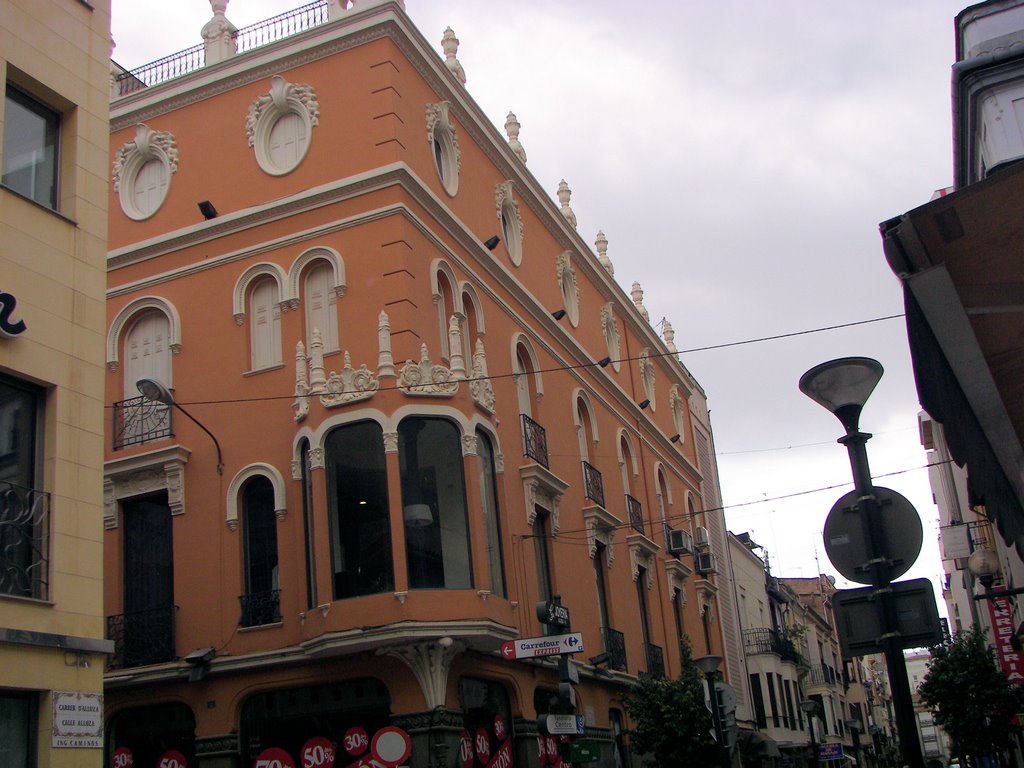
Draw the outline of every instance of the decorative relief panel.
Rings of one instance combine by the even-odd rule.
[[[435,165],[444,189],[450,196],[454,196],[458,190],[461,165],[461,153],[454,125],[450,119],[449,114],[451,104],[448,100],[426,106],[427,137],[435,159]]]
[[[496,397],[492,383],[489,378],[483,343],[481,339],[477,339],[473,356],[472,375],[469,384],[471,394],[477,406],[491,414],[496,413]]]
[[[612,301],[602,306],[600,314],[602,330],[605,338],[608,352],[613,369],[617,372],[621,369],[620,355],[620,336],[617,321],[614,314]]]
[[[104,473],[104,526],[108,529],[118,528],[117,505],[119,500],[166,490],[170,510],[173,515],[184,514],[185,508],[184,466],[188,462],[191,451],[178,445],[151,452],[106,462]]]
[[[427,346],[424,342],[421,346],[421,358],[419,362],[407,361],[399,373],[397,386],[406,396],[445,397],[454,396],[458,390],[459,382],[455,380],[450,369],[440,365],[435,364],[430,361]]]
[[[556,258],[556,276],[563,301],[563,306],[573,327],[578,326],[579,318],[579,292],[576,273],[571,261],[571,252],[565,251]]]
[[[583,514],[586,530],[589,554],[592,559],[596,556],[598,542],[605,546],[607,567],[611,568],[614,561],[614,531],[622,525],[622,521],[602,507],[595,505],[583,509]]]
[[[522,261],[523,226],[518,202],[513,197],[513,183],[510,179],[495,186],[495,200],[497,215],[508,254],[514,265],[518,266]]]
[[[650,348],[644,348],[639,355],[638,365],[643,386],[646,398],[650,401],[650,408],[653,413],[656,410],[655,367],[653,363],[650,359]]]
[[[647,575],[648,589],[653,589],[654,583],[654,574],[655,556],[660,549],[659,546],[642,534],[634,534],[627,537],[627,545],[629,549],[633,581],[638,580],[640,567],[644,567]]]

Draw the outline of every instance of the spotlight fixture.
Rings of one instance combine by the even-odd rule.
[[[556,321],[560,320],[566,316],[567,312],[565,309],[558,309],[551,314]]]
[[[218,213],[213,204],[209,200],[205,200],[198,203],[198,207],[205,219],[209,220],[217,217]]]
[[[490,238],[483,243],[488,250],[492,251],[496,248],[500,241],[499,236],[495,235]]]
[[[643,399],[639,404],[640,409],[642,410],[647,408],[650,404],[650,400],[648,399]]]
[[[610,357],[606,356],[597,362],[598,365],[603,368],[607,367],[611,361]]]
[[[674,443],[678,443],[681,438],[681,435],[677,433],[670,437],[670,442]]]

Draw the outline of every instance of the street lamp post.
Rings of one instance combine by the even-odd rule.
[[[809,699],[799,702],[800,709],[806,714],[810,739],[811,765],[816,766],[818,762],[818,752],[813,723],[813,717],[819,706],[816,701]]]
[[[184,414],[197,425],[213,440],[217,453],[217,474],[223,474],[223,463],[221,449],[219,442],[212,432],[174,400],[173,394],[160,380],[153,378],[142,378],[137,381],[136,385],[140,393],[148,400],[176,408]]]
[[[720,763],[723,768],[731,768],[725,741],[724,723],[722,722],[716,683],[718,669],[722,661],[722,657],[715,655],[706,655],[694,659],[694,662],[704,675],[708,684],[714,728]]]
[[[800,379],[799,386],[802,392],[834,414],[841,422],[847,433],[837,441],[847,448],[852,471],[864,538],[868,548],[871,583],[875,595],[881,630],[880,644],[886,659],[903,759],[908,768],[924,768],[923,759],[901,640],[899,633],[890,577],[889,549],[881,522],[882,514],[875,492],[866,450],[866,442],[872,435],[859,430],[859,418],[864,405],[883,374],[881,363],[869,358],[852,357],[835,360],[818,365],[806,372]]]

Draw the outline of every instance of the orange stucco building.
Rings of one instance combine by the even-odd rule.
[[[444,59],[412,24],[399,2],[313,3],[263,26],[235,31],[217,0],[199,48],[118,77],[113,82],[106,392],[111,416],[105,473],[107,634],[117,645],[106,675],[109,756],[130,754],[136,767],[174,758],[190,766],[248,766],[262,760],[325,766],[330,748],[341,766],[373,757],[383,765],[556,765],[538,721],[557,698],[561,674],[553,658],[509,659],[502,645],[521,638],[580,633],[584,651],[573,654],[575,708],[608,767],[624,756],[622,693],[638,674],[679,674],[679,637],[688,635],[696,654],[723,654],[715,570],[725,529],[719,509],[705,395],[650,323],[638,294],[631,299],[614,280],[602,235],[595,255],[577,232],[566,194],[561,208],[530,173],[510,115],[510,139],[501,136],[464,88],[454,34],[445,32]],[[542,625],[534,605],[559,600],[572,626]]]

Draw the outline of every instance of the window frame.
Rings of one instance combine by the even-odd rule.
[[[5,105],[3,147],[4,168],[0,168],[0,185],[23,198],[54,212],[60,213],[62,162],[62,144],[64,124],[63,112],[53,107],[46,100],[38,98],[29,89],[7,78],[5,88]],[[52,176],[48,201],[42,200],[35,194],[28,193],[7,182],[7,176],[15,171],[7,171],[7,160],[14,155],[8,142],[12,127],[8,107],[11,100],[46,121],[47,133],[52,132]],[[33,184],[35,181],[35,170],[41,164],[33,164]],[[17,94],[17,98],[12,98],[12,93]]]
[[[0,705],[5,701],[16,702],[23,702],[25,710],[25,718],[24,741],[22,745],[26,766],[36,766],[38,757],[37,750],[39,719],[39,694],[32,691],[10,690],[0,690]],[[4,747],[0,745],[0,761],[7,765],[6,759],[12,756],[4,753]],[[10,718],[4,718],[4,722],[10,722]],[[6,708],[0,708],[1,713]]]

